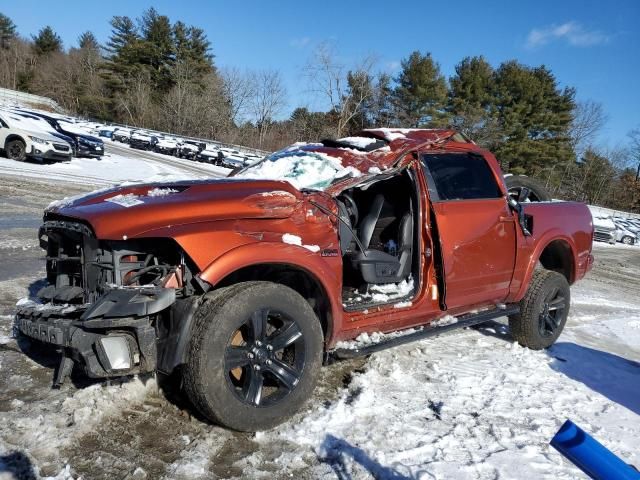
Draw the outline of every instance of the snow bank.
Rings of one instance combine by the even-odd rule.
[[[275,153],[261,161],[249,167],[237,174],[237,178],[284,180],[289,182],[298,189],[310,189],[323,190],[337,179],[348,176],[355,177],[359,176],[363,173],[351,166],[345,168],[338,158],[319,152],[310,152],[289,148]]]

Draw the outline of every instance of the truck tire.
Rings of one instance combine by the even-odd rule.
[[[633,245],[635,242],[634,238],[630,236],[624,236],[621,240],[622,243],[628,245]]]
[[[509,317],[509,325],[512,336],[522,346],[535,350],[541,350],[549,347],[556,341],[563,329],[567,319],[570,303],[570,287],[566,278],[560,273],[544,269],[535,271],[528,289],[520,304],[520,313]]]
[[[26,144],[22,140],[16,139],[17,140],[12,140],[6,143],[5,147],[5,151],[8,158],[17,161],[23,162],[27,159],[26,152]]]
[[[204,301],[194,315],[194,326],[188,349],[184,374],[184,386],[187,394],[196,409],[209,420],[235,430],[252,432],[273,428],[294,414],[312,394],[318,377],[323,351],[323,335],[320,323],[307,301],[290,287],[270,282],[247,282],[227,287],[222,294],[214,296],[211,301]]]
[[[551,196],[548,192],[545,187],[541,185],[538,181],[530,177],[519,175],[510,175],[505,177],[505,182],[510,196],[520,203],[527,202],[532,202],[551,201]]]

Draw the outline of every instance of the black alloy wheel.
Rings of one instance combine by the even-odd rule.
[[[566,300],[562,293],[560,288],[554,288],[547,295],[542,304],[542,310],[539,316],[539,332],[542,337],[550,337],[554,336],[561,323],[564,318],[564,311],[566,307]]]
[[[294,390],[298,384],[305,367],[305,346],[301,330],[295,320],[280,311],[263,308],[254,312],[240,328],[231,336],[225,351],[225,366],[227,385],[240,400],[248,404],[260,407],[272,405],[280,401]]]
[[[320,321],[308,301],[299,293],[285,285],[264,281],[248,281],[221,288],[205,294],[195,314],[183,371],[183,386],[193,405],[207,419],[239,431],[256,431],[269,429],[283,422],[297,412],[311,396],[318,378],[322,360],[324,334]]]
[[[18,140],[13,140],[8,143],[6,147],[7,158],[17,161],[24,161],[26,158],[26,145],[22,141]]]
[[[536,350],[548,348],[556,341],[562,332],[567,320],[570,307],[570,286],[566,277],[558,272],[542,269],[534,271],[525,295],[520,302],[520,312],[509,316],[509,325],[512,337],[521,345]]]

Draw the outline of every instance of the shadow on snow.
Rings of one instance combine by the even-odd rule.
[[[550,367],[574,380],[579,381],[592,390],[599,393],[614,402],[640,415],[640,363],[606,352],[568,342],[560,342],[549,348],[547,352],[554,360]]]
[[[372,477],[378,480],[411,480],[419,478],[424,472],[419,472],[416,474],[409,472],[403,473],[396,468],[384,466],[371,457],[362,449],[352,445],[345,440],[337,438],[330,434],[327,434],[320,448],[321,455],[317,456],[320,462],[328,464],[333,470],[339,480],[352,480],[352,469],[349,465],[350,460],[359,464],[370,473]]]

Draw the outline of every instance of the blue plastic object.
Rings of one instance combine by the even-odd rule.
[[[601,444],[568,419],[552,439],[550,444],[591,478],[595,480],[640,480],[640,473],[611,452]]]

